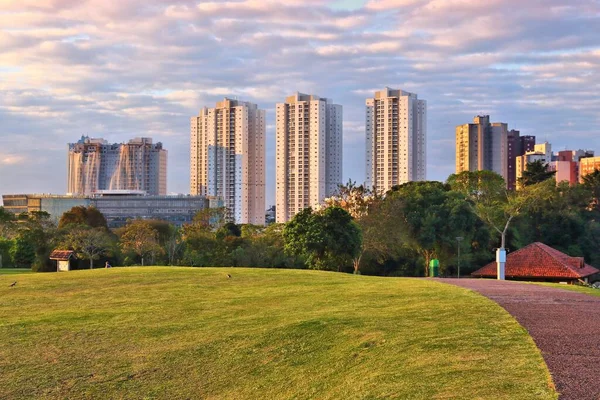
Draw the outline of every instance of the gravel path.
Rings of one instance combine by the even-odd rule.
[[[600,400],[600,297],[569,291],[523,283],[481,279],[441,279],[441,281],[474,290],[491,299],[507,310],[530,334],[541,351],[551,373],[561,400]]]

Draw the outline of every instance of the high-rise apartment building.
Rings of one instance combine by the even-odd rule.
[[[276,109],[276,222],[286,222],[306,207],[319,205],[324,199],[334,194],[342,180],[342,106],[335,104],[330,100],[319,96],[296,93],[295,95],[287,97],[284,103],[277,103]]]
[[[203,108],[196,117],[191,118],[190,190],[191,195],[215,196],[223,199],[225,205],[236,223],[246,223],[260,225],[265,224],[265,111],[258,109],[256,104],[226,98],[222,101],[217,103],[215,108]]]
[[[508,131],[506,123],[490,123],[489,115],[474,116],[473,123],[456,126],[456,172],[488,170],[496,172],[500,175],[508,182]]]
[[[426,179],[426,159],[427,105],[425,100],[419,100],[417,94],[386,88],[375,93],[374,97],[366,100],[366,185],[383,194],[394,186],[411,181],[421,181]]]
[[[110,144],[103,139],[90,138],[83,136],[79,141],[68,145],[68,193],[75,195],[89,195],[101,190],[141,190],[153,195],[165,195],[167,191],[167,150],[163,149],[161,142],[153,144],[151,138],[135,138],[126,143],[118,144]]]
[[[507,134],[507,187],[510,191],[516,189],[516,157],[524,155],[525,153],[534,151],[535,143],[535,136],[531,136],[527,135],[521,136],[519,130],[510,130]]]

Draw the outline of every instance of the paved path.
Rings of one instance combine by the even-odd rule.
[[[559,289],[523,283],[481,279],[441,279],[441,281],[474,290],[491,299],[507,310],[530,334],[541,351],[562,400],[600,400],[600,297]]]

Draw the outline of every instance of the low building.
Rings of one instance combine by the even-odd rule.
[[[71,261],[74,257],[74,251],[68,250],[53,250],[49,257],[52,261],[53,260],[57,262],[57,271],[60,272],[71,271]]]
[[[150,196],[143,191],[115,190],[111,191],[99,191],[94,196],[46,195],[27,194],[13,195],[3,195],[4,206],[6,210],[16,214],[44,211],[49,213],[52,220],[58,222],[63,214],[75,206],[95,207],[103,214],[107,221],[109,228],[116,228],[124,226],[129,219],[156,219],[163,220],[178,226],[191,223],[195,214],[202,209],[209,208],[223,207],[223,199],[203,196],[180,195]]]
[[[519,280],[574,283],[580,280],[587,281],[589,277],[600,272],[600,271],[592,266],[585,263],[583,257],[572,257],[546,245],[539,242],[535,242],[507,255],[505,267],[505,278],[511,280]],[[473,277],[484,278],[497,278],[497,266],[496,262],[492,262],[471,274]]]
[[[59,220],[63,213],[68,211],[72,208],[78,206],[82,206],[86,207],[90,205],[90,200],[88,197],[80,196],[58,195],[46,194],[15,194],[11,195],[2,195],[3,203],[6,210],[17,215],[24,213],[39,212],[48,212],[55,221]]]
[[[142,193],[126,191],[102,191],[91,198],[91,205],[98,209],[106,218],[109,228],[116,228],[124,226],[129,219],[154,219],[166,221],[177,226],[181,226],[192,222],[194,215],[201,210],[212,206],[217,206],[223,202],[214,201],[205,196],[178,195],[156,196],[147,196]]]

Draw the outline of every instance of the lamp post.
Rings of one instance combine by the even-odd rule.
[[[457,278],[460,279],[460,244],[463,239],[463,237],[459,237],[461,236],[457,237],[456,236],[457,244]]]

